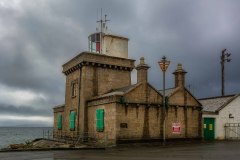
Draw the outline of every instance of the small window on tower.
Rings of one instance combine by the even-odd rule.
[[[100,33],[96,34],[96,41],[99,42],[100,40]]]
[[[95,34],[94,33],[91,37],[91,41],[94,42],[96,42]]]
[[[76,97],[76,81],[73,81],[72,84],[72,97]]]

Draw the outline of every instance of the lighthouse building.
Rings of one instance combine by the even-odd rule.
[[[54,117],[54,138],[74,137],[77,138],[87,135],[99,139],[103,139],[107,137],[108,143],[115,144],[127,141],[162,141],[164,131],[166,139],[201,139],[201,123],[202,125],[201,105],[197,99],[185,88],[185,75],[187,74],[180,63],[174,73],[175,83],[174,87],[165,91],[168,101],[166,111],[165,132],[163,122],[164,118],[163,101],[162,91],[155,88],[148,81],[148,70],[151,67],[145,63],[143,56],[135,67],[135,60],[128,58],[128,38],[121,36],[107,33],[104,28],[104,31],[92,34],[88,37],[89,47],[89,51],[85,51],[74,57],[62,66],[62,71],[66,78],[66,83],[65,104],[53,107]],[[133,69],[137,69],[137,84],[131,84],[131,73]]]

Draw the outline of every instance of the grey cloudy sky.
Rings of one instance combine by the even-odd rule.
[[[97,15],[102,7],[110,20],[108,25],[112,32],[129,37],[129,58],[137,59],[136,64],[141,56],[145,57],[146,61],[151,67],[149,71],[149,82],[158,89],[162,89],[162,75],[157,62],[164,54],[171,62],[167,75],[167,87],[173,87],[173,77],[172,73],[176,67],[177,63],[182,63],[187,72],[186,85],[190,85],[190,89],[196,97],[218,96],[221,92],[220,67],[220,51],[226,47],[231,54],[232,62],[226,64],[226,94],[240,93],[240,75],[239,71],[240,49],[240,17],[240,0],[204,0],[198,1],[186,0],[101,0],[0,0],[0,126],[30,124],[52,125],[52,106],[64,103],[65,85],[65,78],[61,71],[61,65],[74,56],[88,48],[87,36],[95,31]],[[133,83],[137,80],[133,76]]]

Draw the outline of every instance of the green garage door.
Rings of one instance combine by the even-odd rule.
[[[204,140],[214,140],[215,130],[215,119],[213,118],[204,118],[204,127],[203,125],[204,129]]]

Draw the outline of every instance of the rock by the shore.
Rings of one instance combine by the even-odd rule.
[[[24,145],[23,143],[17,144],[11,144],[6,148],[1,150],[19,150],[36,149],[44,149],[61,148],[84,148],[88,146],[81,144],[77,146],[71,144],[57,141],[45,139],[36,139],[32,141],[26,141]]]
[[[39,139],[41,140],[34,141],[32,144],[32,148],[69,148],[74,146],[71,145],[66,143],[55,141],[44,139]]]
[[[25,146],[26,145],[22,143],[20,144],[10,144],[9,147],[11,149],[23,149]]]

